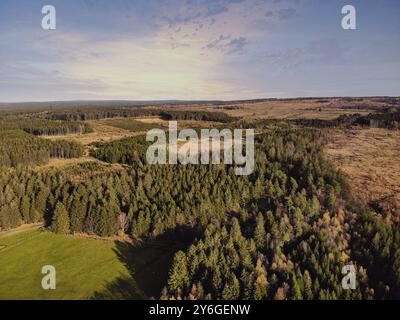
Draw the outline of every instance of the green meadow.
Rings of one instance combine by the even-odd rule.
[[[158,297],[167,279],[169,268],[175,251],[179,249],[174,243],[160,243],[156,242],[136,247],[126,243],[78,238],[70,236],[63,236],[40,230],[30,230],[21,233],[0,237],[0,299],[144,299],[152,297]],[[56,290],[44,290],[40,284],[44,276],[41,271],[44,265],[53,265],[56,269]]]

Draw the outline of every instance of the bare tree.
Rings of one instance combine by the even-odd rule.
[[[128,223],[127,214],[123,213],[121,213],[118,217],[119,228],[121,231],[126,232],[128,225]]]

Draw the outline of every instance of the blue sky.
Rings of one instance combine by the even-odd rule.
[[[97,99],[159,100],[166,99],[243,99],[271,97],[400,95],[400,1],[395,0],[136,0],[1,0],[0,5],[0,101],[27,101]],[[341,8],[348,3],[356,7],[357,13],[357,30],[343,30],[341,26]],[[41,8],[48,3],[56,7],[57,30],[43,30]]]

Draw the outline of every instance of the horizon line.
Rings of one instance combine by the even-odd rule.
[[[276,98],[278,97],[259,98],[227,99],[229,100],[219,99],[196,99],[192,100],[178,99],[140,99],[136,100],[126,99],[81,99],[59,100],[41,100],[19,101],[0,101],[0,105],[24,104],[47,103],[83,103],[87,102],[94,103],[102,102],[107,103],[107,102],[136,103],[226,103],[233,102],[256,101],[281,100],[316,99],[329,99],[352,98],[352,99],[359,98],[400,98],[400,95],[389,95],[353,96],[346,95],[342,96],[306,96],[288,97],[284,97]]]

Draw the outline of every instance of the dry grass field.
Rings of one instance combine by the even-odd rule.
[[[66,140],[78,142],[86,146],[92,143],[97,142],[108,142],[121,139],[126,137],[135,136],[143,134],[139,132],[134,132],[124,129],[116,127],[103,123],[103,120],[98,120],[94,121],[87,121],[92,127],[94,132],[85,134],[76,134],[61,136],[48,136],[44,138],[55,140]]]
[[[343,98],[322,98],[320,99],[309,99],[265,100],[246,102],[237,102],[227,103],[223,105],[219,105],[208,103],[200,104],[180,105],[174,106],[174,110],[188,110],[224,112],[231,116],[243,118],[250,120],[255,120],[271,118],[282,119],[290,119],[303,118],[310,119],[314,118],[330,120],[328,119],[334,119],[343,114],[350,114],[359,113],[364,115],[390,106],[386,103],[372,98],[362,98],[350,101]]]
[[[400,131],[381,129],[332,129],[325,131],[328,141],[325,149],[328,156],[333,160],[335,164],[347,174],[357,196],[367,202],[382,202],[389,201],[392,203],[400,203]]]
[[[47,164],[36,167],[36,170],[41,171],[56,169],[62,169],[64,173],[68,176],[68,178],[76,182],[83,181],[93,176],[105,174],[103,173],[107,172],[116,171],[124,169],[124,165],[118,164],[116,163],[110,164],[88,156],[83,157],[70,159],[59,159],[51,158]]]
[[[211,128],[215,127],[222,126],[225,124],[221,122],[211,121],[206,121],[184,120],[179,120],[178,123],[178,129],[181,128]],[[146,117],[142,118],[137,118],[136,120],[141,122],[145,124],[152,125],[154,129],[155,128],[168,128],[169,122],[170,121],[162,119],[159,117]]]

